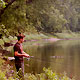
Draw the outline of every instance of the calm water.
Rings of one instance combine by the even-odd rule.
[[[75,76],[76,80],[80,80],[80,40],[65,40],[54,42],[48,41],[44,41],[44,40],[39,42],[37,41],[33,42],[29,42],[23,43],[24,47],[24,51],[28,53],[32,56],[34,56],[34,58],[31,58],[29,61],[25,59],[25,72],[38,73],[44,72],[43,71],[43,69],[44,67],[49,68],[49,67],[54,71],[58,73],[62,73],[66,72],[68,76],[72,77]]]

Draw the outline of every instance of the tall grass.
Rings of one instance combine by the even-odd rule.
[[[63,39],[76,38],[80,38],[80,34],[79,33],[71,32],[65,32],[61,33],[55,33],[55,36],[58,38]]]
[[[28,34],[30,35],[25,34],[26,41],[27,40],[37,40],[49,38],[49,36],[45,35],[41,33],[42,34],[38,34],[34,33],[36,34]]]

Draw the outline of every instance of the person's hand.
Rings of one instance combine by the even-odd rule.
[[[25,54],[25,57],[30,58],[29,54]]]

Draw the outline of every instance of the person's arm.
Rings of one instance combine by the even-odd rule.
[[[15,56],[22,57],[31,57],[29,55],[25,53],[26,54],[19,54],[18,51],[16,51],[14,52]]]

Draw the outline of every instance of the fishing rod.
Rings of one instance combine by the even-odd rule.
[[[45,62],[49,63],[52,62],[56,64],[64,65],[64,63],[56,62],[51,60],[47,61],[44,59],[39,58],[32,56],[31,56],[27,58],[26,57],[23,57],[27,59],[26,60],[30,61],[28,60],[33,59],[40,61],[41,62]],[[64,57],[54,56],[49,57],[52,59],[64,59]],[[15,60],[15,58],[13,57],[8,57],[8,60],[12,61],[10,60]],[[66,65],[70,67],[70,64],[68,64]]]

